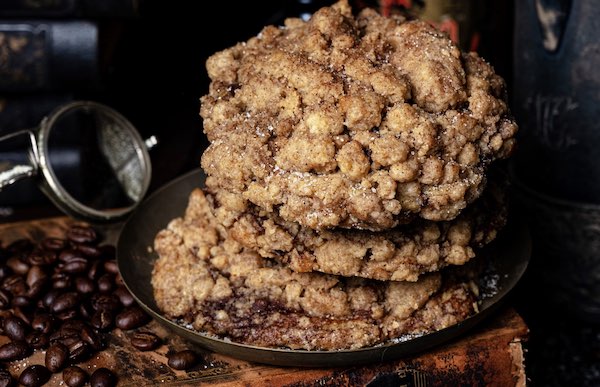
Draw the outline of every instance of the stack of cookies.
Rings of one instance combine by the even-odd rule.
[[[211,82],[209,93],[202,98],[201,114],[210,144],[201,158],[207,185],[191,194],[186,212],[157,234],[154,247],[159,256],[154,269],[152,283],[157,304],[167,317],[192,325],[195,330],[237,342],[265,347],[316,350],[357,349],[428,333],[453,325],[477,312],[477,285],[461,266],[474,259],[479,248],[491,242],[506,222],[505,189],[489,172],[494,161],[511,155],[517,128],[506,106],[505,82],[476,53],[463,53],[446,36],[424,22],[396,16],[387,18],[368,8],[355,15],[345,0],[317,11],[310,20],[288,19],[281,27],[267,26],[256,37],[213,55],[206,63]]]

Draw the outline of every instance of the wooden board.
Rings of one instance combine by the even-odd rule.
[[[341,385],[390,386],[477,385],[494,386],[524,386],[526,381],[522,343],[527,338],[528,330],[522,318],[512,308],[506,308],[491,316],[468,335],[418,355],[396,361],[355,367],[311,369],[301,368],[283,368],[251,363],[209,352],[183,340],[154,321],[140,329],[153,331],[164,339],[164,345],[151,352],[141,352],[130,346],[128,337],[134,332],[116,329],[111,333],[108,348],[79,365],[91,373],[98,367],[106,367],[114,371],[119,377],[119,386],[144,386],[158,384],[182,386],[212,385],[233,386],[337,386]],[[72,221],[63,217],[0,225],[0,245],[5,245],[17,239],[25,238],[39,240],[46,236],[62,237]],[[204,361],[192,369],[185,371],[176,371],[167,366],[167,353],[187,348],[194,349],[203,355]],[[30,358],[11,363],[9,369],[16,376],[30,364],[44,364],[44,351],[36,351]],[[112,244],[116,241],[119,227],[106,227],[101,230]],[[62,373],[53,374],[48,385],[61,385]],[[7,342],[8,338],[0,336],[0,344]]]

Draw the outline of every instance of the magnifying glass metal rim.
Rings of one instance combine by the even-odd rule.
[[[127,119],[110,107],[91,101],[76,101],[59,107],[42,120],[38,131],[37,152],[39,163],[39,169],[44,177],[41,181],[40,187],[55,205],[69,215],[78,218],[100,223],[118,221],[124,219],[141,201],[144,197],[150,184],[152,170],[150,158],[143,139],[134,127]],[[139,199],[129,206],[116,209],[98,210],[81,203],[72,196],[59,181],[48,159],[48,140],[54,123],[62,116],[70,111],[84,108],[98,109],[115,121],[135,139],[135,153],[143,166],[144,174]]]

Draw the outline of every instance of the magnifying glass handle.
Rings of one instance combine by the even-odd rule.
[[[38,170],[39,160],[36,138],[33,132],[29,130],[23,130],[0,137],[0,148],[10,144],[9,149],[14,156],[7,159],[0,159],[0,190],[20,180],[37,175]]]

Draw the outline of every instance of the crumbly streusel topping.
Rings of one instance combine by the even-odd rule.
[[[153,268],[152,283],[156,303],[167,317],[187,322],[199,331],[242,343],[268,347],[284,347],[296,349],[319,350],[352,349],[379,344],[406,334],[424,334],[455,324],[475,312],[475,298],[472,288],[465,282],[448,282],[441,273],[433,273],[425,276],[416,282],[376,281],[357,278],[347,278],[317,273],[296,273],[279,263],[263,258],[229,238],[211,213],[208,203],[201,190],[192,192],[185,217],[175,219],[155,237],[155,250],[160,255]]]
[[[437,221],[453,219],[483,191],[487,166],[494,160],[507,157],[512,151],[517,127],[510,115],[506,102],[505,82],[476,53],[463,53],[444,35],[423,21],[408,21],[400,17],[386,18],[367,8],[355,17],[345,0],[332,6],[321,9],[307,22],[289,18],[283,27],[268,26],[256,37],[215,54],[208,59],[207,68],[211,81],[209,93],[202,98],[201,113],[210,145],[201,158],[209,189],[226,191],[241,198],[234,204],[244,207],[250,202],[285,219],[313,229],[338,227],[385,230],[416,217]]]
[[[317,231],[286,221],[271,213],[267,213],[255,206],[242,213],[231,211],[220,203],[227,202],[229,194],[221,192],[209,195],[212,211],[231,237],[247,248],[258,252],[261,256],[279,261],[298,273],[316,271],[345,276],[356,276],[381,280],[415,281],[424,273],[433,272],[450,265],[463,265],[475,257],[477,249],[491,242],[505,225],[507,220],[506,185],[502,180],[504,176],[493,176],[481,197],[474,202],[453,220],[436,222],[422,219],[384,231],[377,232],[341,229]]]

